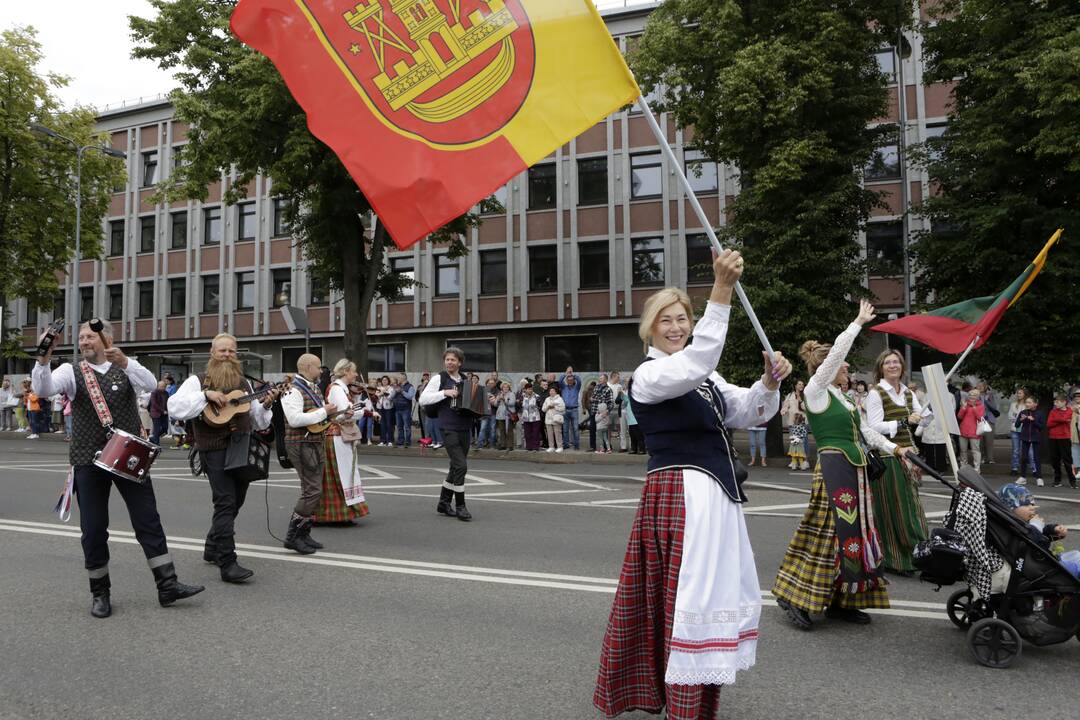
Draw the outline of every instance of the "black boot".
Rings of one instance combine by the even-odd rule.
[[[441,491],[440,498],[437,505],[437,513],[451,517],[458,516],[451,503],[452,498],[453,500],[453,491],[444,487]]]
[[[210,564],[218,564],[219,560],[219,552],[214,544],[208,540],[204,544],[204,548],[203,557],[204,561]]]
[[[302,536],[303,540],[307,545],[316,550],[324,549],[324,545],[311,537],[311,529],[314,525],[313,518],[307,518],[300,523],[298,531]]]
[[[813,622],[806,611],[800,608],[795,607],[785,600],[780,598],[776,599],[777,604],[784,612],[790,621],[798,628],[805,631],[811,630],[813,626]]]
[[[456,504],[455,511],[457,518],[462,521],[469,521],[473,518],[463,501]]]
[[[242,583],[253,576],[254,572],[239,565],[235,559],[233,559],[220,565],[220,576],[223,581],[231,583]]]
[[[305,540],[299,529],[300,525],[304,518],[294,512],[290,520],[286,536],[283,543],[283,547],[293,550],[301,554],[306,555],[315,553],[315,548],[309,545]]]
[[[850,623],[863,625],[870,624],[872,620],[869,614],[857,609],[849,608],[844,608],[834,604],[826,610],[826,617]]]
[[[178,581],[173,562],[170,562],[152,569],[157,587],[159,603],[164,607],[170,605],[176,601],[188,598],[205,590],[204,586],[183,584]]]
[[[111,585],[109,576],[107,574],[99,578],[90,578],[90,587],[92,595],[92,600],[91,615],[96,618],[105,618],[111,615],[110,589]]]

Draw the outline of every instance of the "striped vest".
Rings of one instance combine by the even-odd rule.
[[[903,393],[904,405],[899,405],[894,402],[887,391],[879,385],[874,388],[881,399],[885,421],[898,421],[905,420],[913,411],[913,404],[911,391],[905,387]],[[892,441],[900,447],[914,447],[913,439],[909,428],[899,428]]]
[[[311,383],[304,380],[300,375],[294,377],[290,392],[295,391],[299,393],[303,401],[303,412],[308,413],[312,412],[323,406],[318,388]],[[286,423],[285,441],[293,443],[308,442],[323,443],[324,433],[310,433],[305,427],[293,428]]]

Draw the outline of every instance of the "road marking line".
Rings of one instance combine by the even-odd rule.
[[[543,473],[530,473],[532,476],[543,479],[552,480],[558,482],[566,483],[597,490],[608,490],[608,488],[595,484],[556,475]]]
[[[804,494],[812,494],[809,489],[773,483],[765,483],[757,481],[748,481],[743,484],[747,487],[755,487],[801,493]]]
[[[586,489],[565,489],[561,490],[548,490],[526,491],[512,491],[492,493],[470,493],[467,499],[482,498],[488,498],[510,496],[549,495],[557,495],[592,492],[596,492],[596,490]]]
[[[640,498],[629,498],[625,499],[601,500],[590,501],[589,505],[612,505],[627,504],[631,503],[636,504],[640,502]]]
[[[367,464],[357,464],[357,467],[363,470],[373,473],[373,479],[398,480],[402,479],[400,476],[380,470],[376,466]]]
[[[760,512],[780,510],[799,509],[805,509],[808,505],[805,503],[797,503],[795,504],[789,504],[762,506],[744,505],[744,512]]]
[[[505,485],[505,483],[478,476],[467,472],[464,478],[478,485]]]

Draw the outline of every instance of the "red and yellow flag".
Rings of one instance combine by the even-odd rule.
[[[309,129],[337,153],[399,247],[405,248],[467,211],[512,178],[641,93],[591,0],[240,0],[231,18],[231,29],[242,41],[270,58],[307,114]]]

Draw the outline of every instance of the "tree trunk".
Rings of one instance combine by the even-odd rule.
[[[346,244],[342,259],[345,312],[344,345],[345,357],[355,362],[360,373],[367,377],[368,351],[367,327],[371,305],[375,295],[380,270],[383,260],[386,233],[381,223],[377,222],[369,253],[366,258],[362,224],[358,222],[361,230],[359,242]]]

